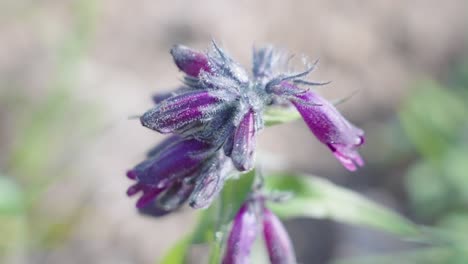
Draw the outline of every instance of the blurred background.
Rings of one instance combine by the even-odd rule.
[[[127,117],[140,114],[151,107],[151,94],[169,90],[180,84],[181,77],[168,52],[172,45],[179,43],[205,50],[213,36],[235,58],[249,68],[252,45],[273,44],[313,59],[320,57],[320,67],[311,77],[319,81],[333,80],[332,84],[319,89],[328,99],[344,98],[357,90],[358,94],[339,107],[344,115],[367,132],[367,144],[361,151],[368,165],[355,173],[348,173],[313,136],[301,121],[270,128],[261,134],[260,145],[264,161],[281,169],[311,173],[331,179],[399,212],[418,223],[441,227],[461,233],[468,234],[468,0],[452,0],[294,1],[171,1],[147,0],[133,1],[111,0],[0,0],[0,263],[157,263],[167,249],[194,226],[195,213],[187,208],[162,219],[148,219],[136,213],[133,200],[126,197],[125,192],[130,182],[124,175],[126,170],[141,160],[148,149],[163,138]],[[394,254],[414,248],[413,244],[376,231],[323,221],[299,219],[286,222],[301,263],[331,263],[339,259],[354,260],[358,263],[380,263],[358,259],[368,255]],[[458,244],[454,251],[433,252],[429,261],[407,263],[468,263],[467,244]]]

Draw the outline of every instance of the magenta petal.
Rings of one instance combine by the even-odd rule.
[[[204,112],[209,110],[210,108],[214,108],[219,99],[213,96],[208,91],[200,90],[192,91],[171,97],[163,101],[152,109],[143,114],[140,120],[143,126],[144,126],[162,133],[169,133],[176,132],[196,123],[200,121],[204,116]]]
[[[263,232],[271,264],[296,264],[296,259],[292,243],[287,232],[285,228],[277,216],[272,213],[268,208],[264,208],[263,213]]]
[[[181,45],[176,45],[171,49],[171,53],[173,57],[175,63],[180,70],[184,72],[188,75],[194,77],[198,76],[202,70],[210,73],[210,69],[207,56],[203,53],[189,48]]]
[[[252,169],[254,165],[254,157],[256,141],[255,128],[255,118],[254,113],[251,108],[245,115],[241,121],[235,132],[233,140],[233,145],[231,155],[232,160],[235,167],[240,171],[247,171]]]
[[[227,241],[226,250],[223,259],[222,264],[245,264],[250,263],[250,254],[251,250],[256,238],[257,234],[257,220],[254,212],[249,207],[249,203],[245,203],[240,209],[236,215],[234,219],[230,233]]]
[[[364,132],[353,125],[342,116],[333,104],[311,91],[296,94],[291,100],[312,132],[321,142],[330,148],[338,159],[347,169],[352,171],[356,170],[356,164],[362,166],[364,163],[357,150],[364,142]]]

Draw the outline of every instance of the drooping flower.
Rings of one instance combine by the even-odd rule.
[[[357,169],[356,165],[361,166],[365,165],[357,150],[360,146],[364,144],[364,132],[352,124],[342,116],[333,104],[316,93],[312,91],[302,89],[298,87],[290,82],[282,81],[272,91],[275,93],[289,99],[299,112],[309,128],[316,137],[332,151],[335,156],[348,170],[353,171]]]

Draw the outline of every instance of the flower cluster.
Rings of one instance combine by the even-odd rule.
[[[185,73],[182,87],[170,93],[158,94],[153,97],[155,106],[140,117],[142,125],[163,134],[172,135],[149,153],[147,159],[128,172],[127,176],[137,182],[128,189],[128,195],[143,193],[136,205],[144,213],[159,215],[172,211],[188,200],[191,206],[197,208],[207,207],[222,188],[225,181],[234,171],[243,172],[251,170],[255,163],[256,136],[264,127],[263,112],[269,107],[295,107],[315,136],[330,149],[340,162],[348,169],[352,171],[363,165],[363,161],[356,149],[364,143],[363,131],[347,121],[332,104],[307,87],[327,84],[309,81],[304,78],[313,71],[316,64],[307,65],[304,72],[290,72],[287,68],[289,58],[282,52],[268,46],[264,48],[254,50],[252,76],[213,41],[211,49],[206,53],[178,45],[172,48],[171,53],[178,68]]]
[[[256,239],[260,230],[262,231],[263,237],[270,260],[271,264],[291,264],[296,263],[296,259],[293,246],[285,228],[277,216],[272,213],[265,205],[264,200],[249,200],[243,204],[237,213],[233,221],[230,233],[227,242],[222,264],[230,264],[251,263],[250,258],[250,253]]]

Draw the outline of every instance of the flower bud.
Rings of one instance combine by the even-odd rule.
[[[198,76],[202,70],[208,72],[210,71],[210,69],[207,56],[203,53],[181,45],[175,45],[171,50],[171,54],[173,57],[175,63],[179,69],[188,75],[194,77],[198,77]]]
[[[273,214],[270,210],[265,207],[263,211],[263,233],[265,241],[269,255],[270,260],[272,264],[296,264],[296,259],[294,251],[293,246],[285,228],[277,216]]]
[[[256,238],[257,234],[257,220],[256,216],[249,203],[244,203],[236,215],[228,238],[225,252],[222,263],[225,264],[245,264],[250,263],[250,254],[251,250]]]
[[[162,133],[182,132],[195,126],[200,125],[200,121],[211,118],[210,116],[205,114],[217,106],[220,100],[216,97],[212,95],[207,91],[199,90],[195,90],[170,97],[163,101],[155,107],[143,114],[140,120],[143,126]]]
[[[254,158],[256,142],[256,137],[255,118],[254,113],[251,108],[244,116],[237,128],[234,135],[232,139],[232,152],[230,153],[234,166],[240,171],[248,171],[252,169],[255,161]]]

